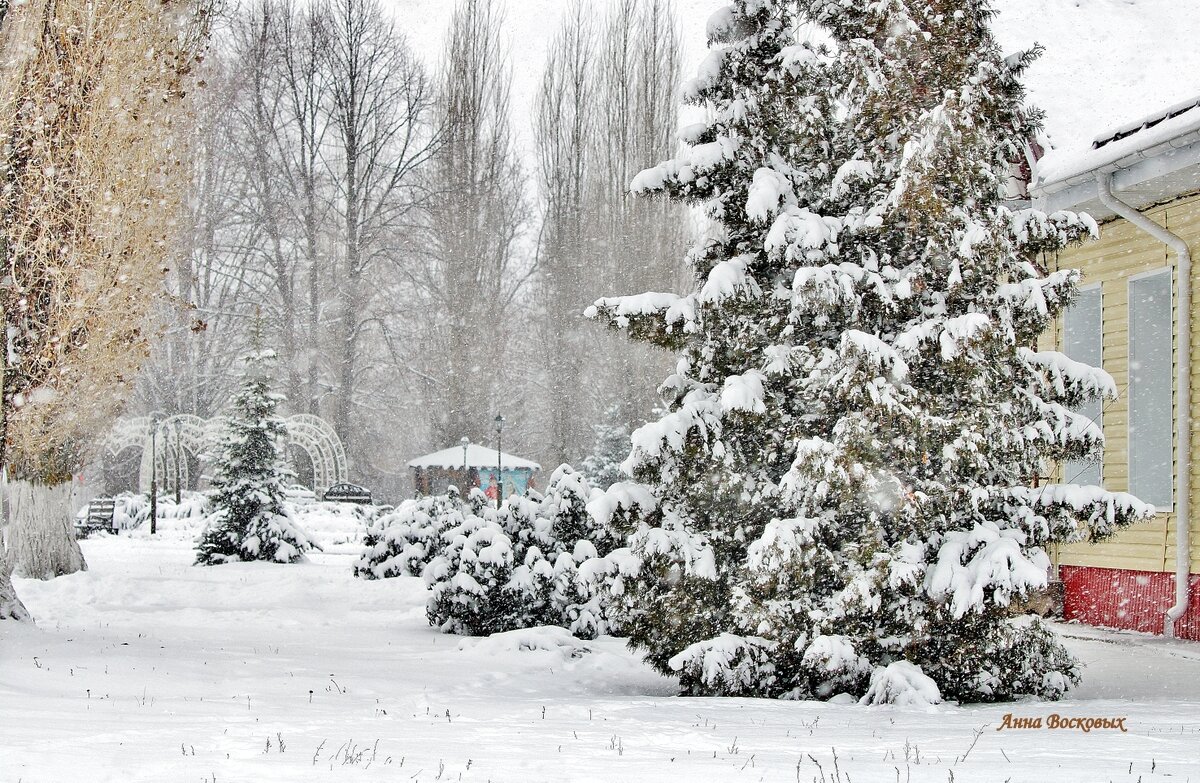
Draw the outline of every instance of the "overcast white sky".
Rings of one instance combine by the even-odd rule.
[[[997,34],[1008,52],[1040,41],[1048,52],[1031,70],[1028,80],[1033,101],[1049,112],[1047,128],[1053,143],[1060,148],[1085,146],[1104,129],[1127,122],[1200,93],[1200,16],[1193,0],[998,0]],[[507,28],[513,49],[515,129],[527,139],[532,98],[539,80],[547,43],[555,32],[568,0],[507,0]],[[444,34],[455,0],[390,0],[402,29],[406,31],[415,49],[433,66],[440,56]],[[684,75],[689,77],[705,51],[704,28],[709,14],[724,4],[723,0],[676,0],[688,62]],[[601,8],[606,0],[590,0]]]

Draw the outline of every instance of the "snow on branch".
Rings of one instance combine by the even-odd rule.
[[[1024,509],[1043,516],[1055,518],[1075,530],[1067,539],[1073,541],[1098,541],[1113,535],[1118,528],[1135,522],[1148,520],[1155,515],[1155,506],[1141,501],[1131,494],[1111,491],[1095,486],[1068,484],[1047,484],[1037,487],[1017,486],[996,490],[978,490],[978,498],[1000,507],[1000,513],[1010,518],[1020,518]]]
[[[841,452],[832,442],[818,437],[800,440],[795,443],[796,454],[790,468],[779,482],[785,497],[795,503],[809,497],[818,501],[828,495],[832,486],[845,486],[851,477],[841,462]]]
[[[1044,249],[1053,250],[1088,237],[1099,238],[1099,229],[1093,218],[1089,214],[1066,211],[1058,211],[1048,215],[1036,209],[1010,210],[1005,207],[998,207],[998,213],[1002,220],[1006,220],[1013,239],[1023,252],[1039,252]]]
[[[886,342],[871,334],[854,329],[844,331],[841,338],[841,350],[844,355],[857,355],[866,361],[867,365],[889,375],[893,381],[904,381],[908,374],[908,367],[898,351]]]
[[[1026,534],[1020,530],[1000,527],[994,522],[985,519],[969,531],[952,531],[945,533],[938,548],[936,561],[926,576],[926,591],[932,598],[947,598],[953,618],[958,619],[971,612],[982,612],[989,605],[1007,606],[1012,598],[1046,586],[1050,560],[1041,548],[1026,548]],[[990,593],[990,601],[984,597]]]
[[[862,306],[864,293],[870,292],[886,307],[894,303],[893,288],[881,273],[870,270],[860,264],[849,262],[819,266],[803,266],[796,270],[792,283],[792,321],[802,321],[815,314],[817,324],[826,323],[828,313],[844,307],[856,314]]]
[[[620,527],[614,523],[614,517],[621,515],[642,518],[657,511],[659,507],[659,501],[647,486],[635,482],[623,481],[611,485],[607,490],[594,493],[586,506],[587,512],[603,527]]]
[[[752,220],[766,222],[780,211],[781,204],[793,204],[796,197],[788,178],[781,172],[769,167],[760,167],[755,171],[748,191],[746,203],[746,214]]]
[[[842,222],[837,218],[821,216],[807,209],[795,206],[787,206],[776,217],[765,238],[764,247],[768,253],[782,252],[786,260],[813,262],[820,261],[836,248],[837,237],[842,228]]]
[[[764,413],[766,409],[764,401],[764,384],[767,378],[760,370],[750,370],[742,374],[729,376],[725,379],[721,395],[721,406],[726,411],[738,410],[758,414]]]
[[[820,521],[814,519],[799,518],[795,519],[776,519],[769,522],[765,527],[761,536],[749,545],[746,552],[746,567],[752,571],[769,574],[779,572],[793,562],[813,541],[813,533]]]
[[[1044,400],[1023,389],[1018,389],[1016,394],[1027,402],[1034,412],[1029,421],[1019,427],[1022,438],[1029,443],[1042,443],[1073,451],[1081,447],[1087,452],[1104,447],[1104,435],[1101,426],[1089,417],[1075,412],[1058,402]]]
[[[670,526],[656,527],[643,527],[630,536],[630,547],[645,559],[661,557],[680,567],[687,576],[712,581],[718,579],[714,552],[706,535],[689,531],[679,523]]]
[[[737,26],[736,8],[730,4],[719,8],[709,16],[706,22],[706,37],[709,44],[727,42],[735,31]]]
[[[700,176],[710,171],[721,164],[735,159],[739,146],[738,142],[726,136],[721,136],[713,141],[691,146],[683,156],[659,164],[638,173],[630,183],[629,188],[634,195],[645,195],[667,189],[669,185],[687,185],[692,183]]]
[[[696,332],[696,294],[683,297],[670,293],[649,292],[636,295],[600,298],[583,312],[586,318],[600,320],[615,329],[626,331],[633,337],[676,351],[684,344],[685,335]]]
[[[1026,310],[1041,316],[1050,315],[1049,305],[1060,306],[1066,302],[1068,294],[1074,290],[1079,277],[1079,271],[1071,269],[1056,271],[1044,276],[1035,276],[998,286],[997,297],[1001,302],[1006,302],[1017,311]]]
[[[850,189],[850,183],[855,181],[866,182],[871,180],[875,175],[874,167],[871,162],[859,159],[852,159],[842,164],[835,174],[830,189],[830,194],[833,199],[840,199],[846,196]]]
[[[915,358],[923,355],[923,346],[936,340],[939,346],[941,358],[945,361],[951,361],[959,357],[968,345],[981,339],[992,331],[993,321],[984,313],[966,313],[952,318],[934,318],[916,323],[898,336],[895,341],[895,346],[903,356]]]
[[[630,455],[622,465],[622,470],[630,475],[635,475],[635,470],[651,461],[664,459],[670,454],[680,454],[684,451],[689,434],[694,434],[705,440],[720,434],[723,409],[717,396],[703,387],[688,391],[678,409],[667,414],[656,421],[647,422],[635,430],[631,436],[632,450]]]
[[[682,97],[685,102],[694,102],[699,101],[702,94],[712,89],[719,80],[726,56],[726,49],[719,47],[711,49],[699,66],[695,77],[684,82],[682,86]]]
[[[698,301],[710,305],[717,305],[741,292],[745,292],[752,296],[758,295],[762,290],[747,272],[747,267],[753,259],[749,256],[742,255],[717,263],[709,272],[707,278],[699,293]]]
[[[1017,350],[1017,356],[1040,380],[1039,391],[1049,393],[1069,404],[1076,404],[1085,400],[1101,398],[1111,400],[1117,398],[1117,387],[1111,375],[1100,368],[1076,361],[1057,351],[1035,351],[1020,346]]]

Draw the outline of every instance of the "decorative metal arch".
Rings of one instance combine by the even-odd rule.
[[[173,480],[177,463],[181,483],[186,485],[190,480],[187,453],[201,458],[212,434],[212,422],[191,414],[179,414],[170,416],[144,416],[119,420],[106,441],[107,451],[114,456],[127,448],[135,447],[141,450],[138,475],[139,490],[148,491],[151,481],[152,469],[151,460],[153,451],[157,458],[155,468],[161,481]],[[156,431],[157,449],[151,449],[152,432]]]
[[[115,456],[127,448],[141,448],[138,483],[140,492],[149,492],[152,471],[152,450],[156,455],[156,471],[161,480],[173,480],[177,462],[182,485],[189,482],[187,453],[202,461],[224,421],[223,416],[206,420],[188,413],[169,416],[142,416],[118,420],[105,442],[107,452]],[[306,453],[313,462],[315,490],[319,493],[334,484],[347,481],[347,462],[343,446],[335,431],[329,423],[317,416],[302,414],[284,418],[288,445],[298,447]],[[157,448],[151,449],[152,433],[156,433]]]
[[[347,481],[347,462],[343,446],[336,432],[328,422],[321,418],[310,414],[296,414],[284,420],[288,433],[289,445],[294,445],[305,451],[312,461],[314,468],[314,489],[319,493],[333,485]]]

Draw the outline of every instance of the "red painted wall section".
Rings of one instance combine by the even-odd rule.
[[[1166,610],[1174,603],[1174,573],[1165,573],[1062,565],[1058,572],[1064,586],[1064,618],[1092,625],[1161,634]],[[1191,574],[1189,580],[1189,610],[1176,625],[1176,637],[1200,641],[1200,574]]]

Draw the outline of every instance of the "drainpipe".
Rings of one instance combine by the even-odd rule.
[[[1176,330],[1178,337],[1178,360],[1176,368],[1176,407],[1175,436],[1178,457],[1176,461],[1176,545],[1175,604],[1167,610],[1164,622],[1164,635],[1175,636],[1175,624],[1187,613],[1189,601],[1190,551],[1190,521],[1189,517],[1191,452],[1190,393],[1191,359],[1191,252],[1183,239],[1149,219],[1130,205],[1118,199],[1111,190],[1111,174],[1097,174],[1098,198],[1109,209],[1174,251],[1177,260],[1176,279],[1177,302]]]

